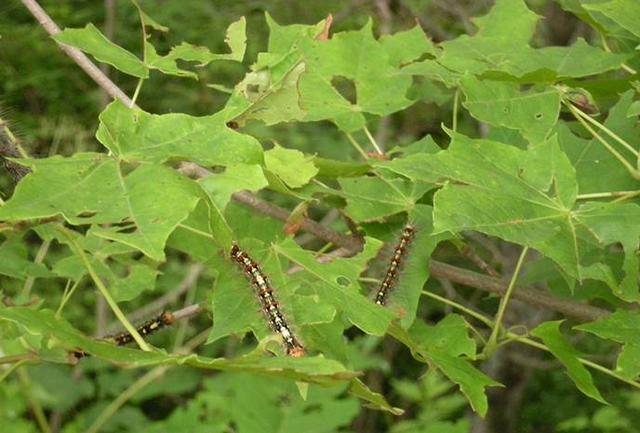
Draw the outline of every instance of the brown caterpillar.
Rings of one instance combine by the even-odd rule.
[[[270,325],[273,330],[281,335],[286,347],[286,352],[289,356],[296,357],[302,357],[305,353],[304,348],[292,331],[276,300],[273,288],[257,263],[253,261],[250,257],[235,244],[231,248],[231,258],[244,268],[245,274],[249,279],[256,290],[263,310],[268,319]]]
[[[143,337],[155,332],[166,326],[172,325],[175,321],[175,319],[172,313],[168,311],[164,311],[158,316],[149,320],[136,328],[137,332]],[[120,332],[120,333],[105,337],[104,339],[114,341],[119,346],[123,346],[135,340],[130,332]]]
[[[397,281],[400,268],[402,264],[402,261],[407,252],[408,247],[413,238],[415,231],[415,227],[409,224],[404,227],[399,241],[394,250],[394,252],[384,278],[376,293],[375,299],[375,303],[379,305],[385,305],[388,296],[394,285]]]
[[[166,326],[172,325],[175,321],[174,315],[169,311],[164,311],[158,316],[145,322],[136,328],[137,332],[142,336],[145,337],[157,331]],[[118,346],[123,346],[135,340],[130,332],[120,332],[120,333],[99,338],[102,341],[113,341]],[[69,353],[77,360],[81,358],[90,356],[90,354],[82,350],[76,350]]]

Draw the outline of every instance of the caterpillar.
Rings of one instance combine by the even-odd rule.
[[[17,138],[10,129],[8,123],[0,116],[0,161],[16,184],[25,176],[30,173],[31,170],[27,167],[14,162],[6,158],[19,158],[21,155],[18,149],[19,147],[19,142]]]
[[[166,326],[172,325],[175,321],[175,319],[172,313],[168,311],[164,311],[158,316],[145,322],[136,328],[137,332],[143,337],[144,337],[157,331]],[[120,332],[120,333],[108,336],[103,339],[113,341],[119,346],[122,346],[134,341],[133,335],[128,332]]]
[[[171,311],[165,311],[156,317],[145,322],[136,328],[137,332],[143,337],[145,337],[163,328],[163,327],[172,325],[176,319]],[[118,346],[123,346],[135,340],[130,332],[120,332],[120,333],[99,338],[100,341],[109,341],[113,342]],[[90,356],[90,354],[80,349],[69,352],[76,360],[81,358]]]
[[[389,294],[397,280],[402,261],[407,252],[409,245],[413,238],[415,231],[415,227],[409,224],[404,227],[398,243],[395,248],[384,278],[376,293],[375,299],[375,303],[379,305],[385,305]]]
[[[286,347],[286,354],[293,357],[302,357],[305,353],[304,348],[292,331],[285,317],[281,311],[279,304],[275,298],[274,290],[265,274],[262,271],[257,263],[251,259],[247,253],[243,251],[234,242],[230,254],[232,259],[244,269],[246,275],[249,279],[256,290],[263,310],[272,329],[279,334],[282,338]]]

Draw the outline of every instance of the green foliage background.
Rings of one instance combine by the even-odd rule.
[[[447,2],[433,0],[325,2],[257,1],[103,2],[42,1],[42,6],[64,30],[55,40],[78,47],[94,58],[138,107],[112,100],[64,54],[17,0],[0,6],[0,81],[5,114],[28,156],[15,160],[33,171],[14,185],[9,174],[0,174],[0,291],[5,298],[0,311],[0,426],[3,432],[251,431],[463,432],[636,431],[640,407],[638,244],[640,238],[637,49],[640,44],[640,6],[634,0]],[[234,240],[260,263],[309,354],[301,359],[284,356],[279,339],[267,327],[252,289],[228,255]],[[124,313],[142,321],[165,307],[174,311],[197,303],[203,312],[127,349],[93,337],[131,326]],[[405,222],[418,228],[387,308],[370,301]],[[325,233],[304,226],[294,237],[284,234],[306,218],[322,222]],[[510,296],[488,295],[489,285],[514,288]],[[74,364],[71,354],[78,349],[92,355]],[[290,214],[285,226],[276,209]]]

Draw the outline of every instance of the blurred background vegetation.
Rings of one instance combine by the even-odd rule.
[[[612,406],[602,406],[578,392],[555,361],[520,347],[507,347],[482,366],[489,375],[505,384],[507,388],[490,390],[490,412],[484,421],[473,415],[461,394],[437,373],[423,371],[395,341],[359,337],[354,340],[352,357],[355,368],[370,369],[366,381],[371,387],[385,394],[394,405],[408,409],[403,418],[365,409],[354,399],[343,395],[344,389],[311,388],[307,402],[301,400],[294,384],[245,375],[217,374],[175,368],[157,373],[160,378],[140,391],[100,429],[106,432],[269,432],[389,431],[398,432],[509,432],[596,431],[627,432],[640,431],[636,422],[640,417],[640,395],[616,382],[595,375],[599,388],[614,399]],[[243,65],[221,61],[197,70],[199,80],[181,79],[154,72],[144,86],[137,104],[150,113],[182,112],[194,115],[212,114],[222,108],[228,95],[207,85],[215,84],[231,88],[240,81],[259,51],[265,50],[268,36],[264,15],[267,11],[280,24],[315,23],[333,13],[333,32],[359,28],[372,18],[377,35],[405,30],[418,23],[436,43],[475,31],[471,17],[484,14],[493,5],[491,0],[327,0],[319,2],[286,0],[146,0],[139,3],[156,21],[171,28],[168,34],[153,33],[153,44],[163,53],[183,41],[224,53],[224,34],[228,25],[242,16],[247,17],[248,51]],[[37,157],[101,149],[94,137],[100,112],[109,101],[106,95],[56,46],[18,0],[0,1],[0,105],[30,154]],[[51,431],[83,432],[106,406],[145,373],[137,370],[121,370],[92,359],[75,368],[51,365],[29,368],[29,376],[19,375],[17,381],[4,381],[0,387],[0,430],[4,433],[37,431],[24,393],[35,395],[51,423]],[[128,0],[42,0],[41,5],[61,27],[81,27],[90,22],[101,28],[112,41],[139,55],[141,51],[140,23],[135,8]],[[450,124],[453,92],[437,84],[423,81],[415,87],[422,100],[408,109],[372,124],[378,141],[388,148],[432,134],[437,141],[443,138],[440,124]],[[281,124],[270,128],[251,123],[246,130],[268,145],[273,141],[308,152],[344,160],[356,155],[341,133],[329,122]],[[581,36],[597,45],[600,36],[553,1],[531,0],[528,6],[543,17],[532,46],[569,45]],[[191,269],[186,258],[174,252],[162,267],[156,288],[125,307],[131,311],[179,285]],[[69,309],[66,317],[85,332],[100,335],[109,326],[104,307],[95,304],[93,291],[85,289],[82,296],[87,309]],[[545,319],[545,313],[514,301],[512,312],[524,322]],[[211,287],[213,276],[204,272],[188,296],[198,300]],[[131,96],[137,80],[106,68],[113,80]],[[459,130],[473,136],[482,135],[482,127],[468,116],[460,119]],[[498,250],[510,267],[518,254],[510,245],[493,243],[487,246]],[[191,336],[206,328],[208,319],[202,317],[181,331]],[[434,304],[423,314],[435,322],[450,311]],[[11,194],[12,185],[7,175],[0,172],[0,187],[3,198]],[[203,348],[206,354],[223,355],[229,348],[219,343]],[[468,291],[464,296],[480,305],[496,301]],[[451,264],[461,260],[456,251],[440,251]],[[154,345],[170,344],[170,333],[155,336]],[[34,290],[62,291],[61,287],[40,287],[36,280]],[[440,290],[454,290],[444,282],[430,282]],[[279,223],[270,228],[265,224],[263,234],[280,231]],[[11,290],[11,281],[0,278],[3,290]]]

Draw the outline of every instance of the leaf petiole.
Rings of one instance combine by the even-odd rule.
[[[512,293],[521,270],[524,259],[528,251],[528,247],[524,246],[521,253],[506,291],[501,300],[491,334],[484,349],[484,353],[489,356],[494,352],[497,347],[497,341],[505,311],[510,299]]]
[[[115,315],[123,325],[126,330],[130,333],[142,351],[151,351],[151,347],[144,340],[133,325],[131,324],[110,294],[108,290],[91,264],[82,248],[64,228],[58,227],[58,229],[68,240],[72,249],[80,258],[96,286],[111,308]]]
[[[634,179],[640,180],[640,173],[617,151],[592,128],[578,113],[579,110],[572,105],[567,103],[567,106],[577,120],[599,141],[600,141],[611,154],[622,163],[627,170]]]

